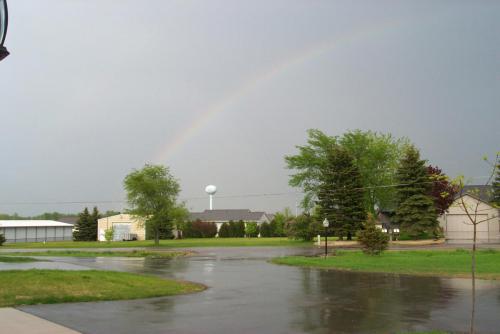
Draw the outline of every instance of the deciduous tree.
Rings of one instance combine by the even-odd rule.
[[[453,202],[458,192],[458,187],[450,181],[447,175],[443,173],[439,167],[430,165],[427,168],[427,172],[429,177],[432,182],[430,187],[429,194],[432,198],[434,202],[437,214],[441,215],[445,213]]]

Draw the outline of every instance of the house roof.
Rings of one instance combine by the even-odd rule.
[[[73,227],[73,225],[71,224],[56,221],[50,220],[0,220],[0,228],[11,227]]]
[[[248,209],[224,209],[222,210],[206,210],[202,212],[192,212],[188,215],[191,221],[202,220],[200,221],[215,222],[238,221],[260,221],[266,216],[266,212],[253,212]]]
[[[69,216],[65,217],[60,217],[58,221],[65,223],[72,224],[70,225],[75,225],[77,222],[79,218],[78,216]]]
[[[493,197],[493,195],[492,190],[493,190],[491,185],[467,185],[463,187],[462,195],[469,195],[477,198],[484,202],[489,203],[490,203]],[[456,194],[456,198],[460,198],[460,193]]]

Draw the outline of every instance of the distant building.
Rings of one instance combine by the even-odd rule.
[[[471,243],[473,239],[473,227],[462,204],[462,198],[470,213],[473,213],[477,206],[477,221],[484,221],[477,225],[477,243],[500,243],[500,226],[499,209],[495,208],[491,203],[492,197],[492,190],[491,186],[466,186],[463,190],[462,195],[458,194],[449,209],[443,215],[439,217],[440,226],[442,227],[447,242],[452,243]]]
[[[105,236],[105,232],[107,229],[114,228],[113,241],[130,240],[145,240],[145,224],[143,220],[134,217],[129,214],[119,214],[113,216],[102,218],[98,220],[98,241],[106,241]]]
[[[3,234],[6,239],[6,242],[30,242],[55,241],[72,240],[72,235],[73,225],[57,221],[49,220],[0,220],[0,234]]]
[[[253,212],[248,209],[222,209],[218,210],[206,210],[202,212],[191,212],[189,215],[189,221],[196,221],[211,222],[215,223],[217,227],[218,232],[223,223],[236,222],[240,221],[247,222],[254,222],[258,224],[266,223],[270,223],[274,216],[261,211]]]

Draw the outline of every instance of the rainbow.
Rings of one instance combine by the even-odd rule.
[[[161,149],[155,157],[154,162],[163,163],[167,160],[188,141],[199,133],[215,118],[230,107],[235,105],[244,97],[256,90],[265,83],[270,81],[281,74],[301,64],[305,63],[337,48],[343,47],[381,32],[387,31],[388,29],[395,26],[397,22],[402,22],[402,19],[397,21],[385,22],[369,29],[359,30],[344,35],[334,40],[322,42],[304,50],[277,64],[246,81],[241,85],[227,94],[224,98],[203,110],[197,112],[197,117],[186,127],[178,131],[173,140],[167,142]]]

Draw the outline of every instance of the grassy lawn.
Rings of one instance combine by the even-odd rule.
[[[0,256],[0,262],[9,263],[16,263],[35,262],[39,260],[33,258],[20,256]]]
[[[315,257],[293,256],[273,259],[272,263],[306,267],[326,268],[366,272],[395,273],[434,276],[465,277],[470,277],[471,256],[470,252],[465,250],[447,251],[440,251],[388,251],[379,256],[369,256],[357,251],[353,252],[341,252],[336,256],[331,256],[326,259],[322,257]],[[500,251],[488,250],[480,250],[477,254],[477,277],[485,279],[500,279]]]
[[[194,239],[166,240],[160,240],[160,247],[173,248],[200,247],[229,247],[252,246],[306,246],[314,244],[311,242],[307,242],[285,238],[205,238],[198,238]],[[144,241],[117,241],[108,243],[106,242],[86,242],[64,241],[47,242],[19,243],[4,244],[3,248],[90,248],[114,248],[137,247],[154,247],[154,242],[150,240]]]
[[[188,252],[176,251],[151,251],[141,250],[119,251],[100,251],[60,250],[48,250],[46,251],[20,252],[5,253],[3,257],[8,259],[10,255],[13,259],[23,256],[33,256],[72,257],[137,257],[160,258],[171,258],[188,255]]]
[[[193,283],[162,279],[157,277],[140,275],[122,272],[98,271],[28,270],[13,270],[0,272],[0,307],[23,305],[94,301],[134,299],[174,295],[202,291],[206,287]]]

